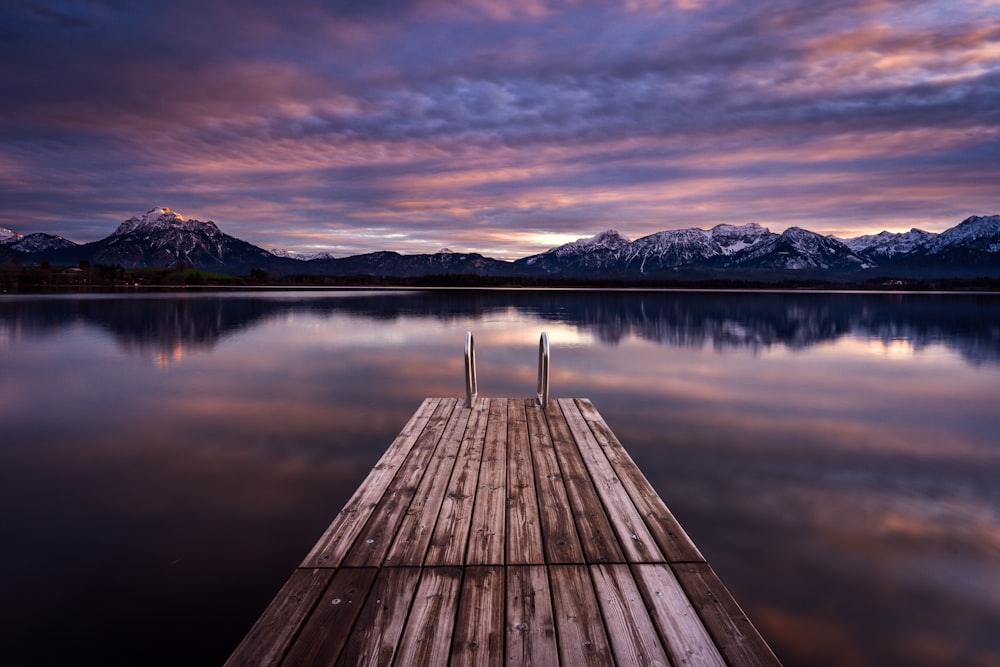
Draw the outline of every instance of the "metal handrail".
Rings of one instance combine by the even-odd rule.
[[[471,331],[466,333],[464,358],[465,356],[465,377],[467,404],[468,407],[472,407],[473,400],[476,398],[478,391],[476,368],[474,339]]]
[[[549,392],[549,379],[550,351],[547,333],[542,331],[539,342],[538,371],[538,376],[537,397],[539,405],[543,410],[547,407]]]

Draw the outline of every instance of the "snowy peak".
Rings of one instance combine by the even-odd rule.
[[[949,247],[961,245],[990,252],[997,252],[1000,248],[1000,214],[990,216],[971,216],[959,224],[937,236],[932,246],[932,252],[939,252]]]
[[[845,239],[842,242],[857,253],[863,253],[875,258],[886,259],[906,255],[929,245],[938,235],[914,228],[908,232],[902,233],[894,233],[885,231],[872,235],[867,235]]]
[[[186,220],[184,216],[166,207],[153,207],[140,217],[135,216],[123,222],[112,235],[112,237],[136,233],[148,235],[174,230],[189,232],[201,232],[215,235],[220,233],[215,223],[195,220]]]
[[[552,249],[544,254],[555,253],[560,256],[565,256],[600,251],[615,251],[627,247],[630,243],[627,238],[615,230],[609,229],[589,238],[584,238]]]
[[[0,245],[6,245],[15,243],[23,238],[23,235],[3,227],[0,227]]]

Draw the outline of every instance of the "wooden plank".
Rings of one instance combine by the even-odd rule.
[[[588,569],[586,565],[551,565],[549,569],[549,577],[552,590],[554,616],[556,625],[559,653],[563,665],[574,667],[585,665],[615,665],[614,659],[609,645]]]
[[[591,573],[608,636],[618,664],[669,667],[670,663],[654,624],[647,610],[629,567],[624,564],[591,565]]]
[[[669,562],[705,562],[704,557],[635,463],[624,447],[590,401],[586,399],[576,399],[576,404],[625,488],[641,514],[663,553]]]
[[[325,569],[296,569],[227,661],[225,666],[230,667],[271,664],[277,664],[285,654],[293,638],[317,603],[333,576],[334,570]]]
[[[420,566],[423,562],[456,460],[457,455],[472,411],[459,402],[455,406],[441,439],[424,473],[420,483],[405,513],[399,528],[386,556],[385,566]]]
[[[376,566],[381,565],[395,537],[396,532],[425,472],[458,399],[442,399],[437,408],[387,489],[368,522],[359,533],[352,546],[343,559],[343,566],[357,567]]]
[[[462,569],[457,567],[424,568],[415,596],[403,636],[397,651],[396,665],[448,665],[462,580]]]
[[[300,567],[304,568],[323,567],[338,567],[352,544],[357,534],[366,523],[402,464],[439,405],[441,399],[427,397],[367,477],[308,554]]]
[[[507,566],[507,585],[506,664],[512,667],[536,665],[540,667],[559,664],[558,650],[548,577],[545,566]]]
[[[350,634],[378,572],[377,568],[346,568],[337,571],[327,589],[320,599],[317,606],[306,622],[300,634],[292,645],[283,663],[289,665],[334,664]]]
[[[507,399],[495,398],[491,399],[481,467],[479,474],[466,560],[466,564],[503,564],[505,545],[506,467]]]
[[[586,562],[624,562],[624,556],[590,476],[589,472],[574,441],[558,401],[550,401],[545,411],[548,427],[557,456],[564,483]]]
[[[628,493],[623,487],[619,476],[609,462],[573,399],[557,399],[560,405],[594,484],[606,510],[608,517],[629,562],[664,562],[665,558]]]
[[[583,552],[556,454],[549,432],[544,411],[538,408],[527,408],[526,413],[539,507],[540,522],[546,563],[584,563]]]
[[[777,667],[780,662],[711,567],[706,563],[681,563],[673,565],[673,570],[679,581],[729,665],[736,667]]]
[[[394,659],[420,573],[418,568],[385,567],[380,570],[356,623],[355,627],[341,653],[337,664],[344,667],[390,665]]]
[[[424,564],[428,566],[463,565],[468,542],[488,418],[489,400],[476,398],[474,402],[448,487],[442,503]]]
[[[712,667],[723,667],[725,663],[703,623],[691,604],[668,564],[639,564],[631,567],[640,590],[663,640],[671,659],[675,665],[696,665]]]
[[[503,664],[504,642],[504,603],[505,599],[504,566],[466,566],[460,595],[461,599],[455,624],[451,656],[452,663],[458,665],[498,666]]]
[[[511,399],[508,404],[507,465],[507,507],[506,538],[508,564],[545,564],[539,517],[539,504],[536,492],[535,479],[530,449],[524,401]]]

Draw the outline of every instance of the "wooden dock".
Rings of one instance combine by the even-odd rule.
[[[585,399],[553,399],[543,411],[533,399],[476,398],[471,408],[453,398],[427,398],[231,656],[226,665],[625,665],[778,665],[777,659],[593,406]]]

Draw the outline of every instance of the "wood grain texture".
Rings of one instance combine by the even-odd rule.
[[[466,559],[467,565],[503,564],[505,555],[506,477],[507,399],[490,399],[488,422],[484,441],[482,462],[478,481]]]
[[[508,566],[507,574],[506,664],[512,667],[527,666],[545,667],[558,664],[558,652],[548,576],[545,566]]]
[[[584,556],[556,453],[549,432],[544,411],[538,408],[528,408],[526,413],[539,505],[539,516],[546,563],[584,563]]]
[[[228,665],[572,665],[778,665],[777,659],[589,401],[585,399],[554,399],[544,411],[530,399],[477,398],[469,408],[452,399],[427,399],[302,564],[321,564],[296,570],[230,658]]]
[[[469,419],[441,507],[424,563],[428,566],[463,565],[468,543],[488,419],[489,400],[476,398],[472,406]]]
[[[429,462],[418,487],[404,514],[398,530],[389,548],[385,562],[386,566],[418,566],[422,564],[435,527],[471,413],[460,401],[454,407],[443,434]]]
[[[618,664],[639,665],[654,667],[669,667],[670,663],[656,629],[628,566],[624,564],[603,564],[590,567],[591,575],[609,639]]]
[[[536,489],[525,410],[525,402],[511,399],[508,403],[507,467],[507,486],[506,563],[511,564],[541,564],[545,563],[539,516],[539,505]]]
[[[549,430],[556,453],[570,506],[586,561],[590,563],[601,562],[624,562],[624,556],[616,536],[599,497],[564,416],[558,400],[550,401],[545,411]]]
[[[417,490],[454,408],[457,403],[457,399],[442,399],[431,418],[387,488],[369,520],[358,534],[351,548],[343,559],[342,565],[353,567],[380,566],[393,542],[398,528]]]
[[[697,613],[694,609],[668,564],[632,565],[632,570],[639,588],[655,622],[674,665],[696,665],[710,667],[722,667],[725,662]]]
[[[380,570],[356,622],[354,631],[350,634],[337,662],[341,667],[379,666],[389,667],[394,659],[419,576],[419,569],[387,567]]]
[[[624,447],[590,401],[586,399],[576,399],[575,402],[619,478],[632,499],[665,557],[671,562],[704,562],[704,557],[642,473]]]
[[[338,567],[361,529],[365,525],[412,448],[434,414],[442,399],[426,398],[362,484],[356,491],[306,557],[300,567],[306,568],[321,567]]]
[[[346,568],[338,570],[296,639],[282,664],[287,665],[301,665],[334,664],[347,640],[378,573],[378,568]]]
[[[550,584],[552,588],[553,608],[557,632],[560,657],[563,665],[581,666],[615,665],[614,658],[606,635],[602,618],[587,566],[583,565],[554,565],[549,567]]]
[[[559,403],[595,487],[622,548],[629,562],[665,562],[664,558],[646,524],[623,485],[619,476],[611,465],[573,399],[559,399]]]
[[[325,569],[296,569],[227,661],[226,667],[276,664],[283,658],[295,635],[318,602],[333,576],[334,570]]]
[[[462,567],[436,567],[423,569],[401,642],[397,652],[396,665],[446,665],[449,661],[463,573]]]
[[[780,664],[777,658],[714,571],[707,563],[681,563],[672,566],[675,574],[688,597],[729,665],[741,667],[773,667]]]
[[[455,624],[451,658],[453,664],[485,667],[502,665],[504,654],[504,608],[506,592],[503,566],[468,566],[465,570],[458,613]]]

